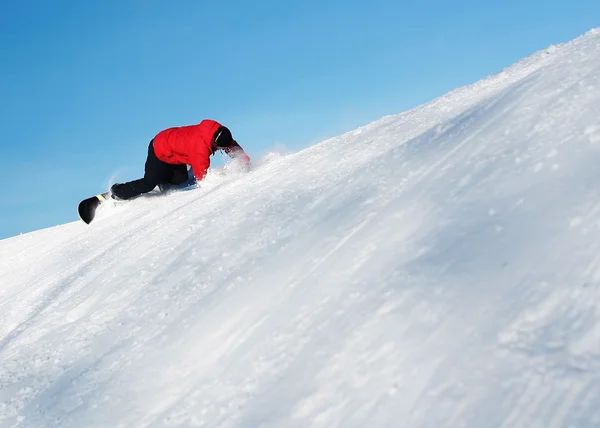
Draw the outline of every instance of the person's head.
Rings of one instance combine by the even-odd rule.
[[[230,131],[227,127],[220,126],[215,133],[213,138],[213,142],[217,149],[225,148],[231,145],[233,141],[232,135]]]

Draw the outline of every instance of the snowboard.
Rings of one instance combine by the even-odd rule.
[[[93,220],[95,216],[96,211],[99,205],[109,199],[109,192],[105,192],[83,200],[79,203],[78,208],[78,212],[79,216],[86,224],[90,224]]]
[[[79,203],[78,210],[79,217],[87,224],[90,224],[93,220],[95,216],[97,208],[104,202],[110,199],[110,192],[106,192],[83,200]],[[165,195],[177,191],[185,191],[195,189],[198,187],[194,179],[178,185],[164,184],[159,185],[159,195]],[[148,194],[144,195],[140,195],[141,197],[150,195]]]

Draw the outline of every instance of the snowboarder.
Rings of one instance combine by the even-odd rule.
[[[231,157],[240,160],[246,167],[250,167],[250,158],[233,138],[228,128],[213,120],[203,120],[200,124],[169,128],[158,133],[151,141],[148,148],[148,154],[145,164],[145,173],[143,178],[125,183],[115,184],[111,187],[111,198],[126,200],[151,191],[157,186],[172,185],[180,185],[189,180],[187,166],[190,165],[193,172],[192,180],[202,180],[205,176],[210,165],[210,157],[218,150],[222,150]]]

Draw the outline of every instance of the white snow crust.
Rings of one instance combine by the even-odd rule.
[[[198,189],[103,206],[90,227],[79,221],[0,241],[0,427],[278,427],[353,428],[400,427],[547,428],[600,426],[600,31],[594,30],[573,41],[547,48],[484,80],[456,90],[411,111],[387,117],[294,154],[270,157],[246,175],[230,170],[215,171]]]

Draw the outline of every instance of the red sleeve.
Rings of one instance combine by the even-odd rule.
[[[198,181],[202,180],[205,176],[210,165],[210,155],[206,149],[201,145],[196,145],[196,151],[194,151],[190,157],[191,165],[195,176]]]
[[[238,159],[247,164],[250,162],[250,158],[244,151],[240,145],[234,140],[233,143],[228,146],[229,147],[224,148],[225,153],[227,153],[230,157],[234,159]]]

